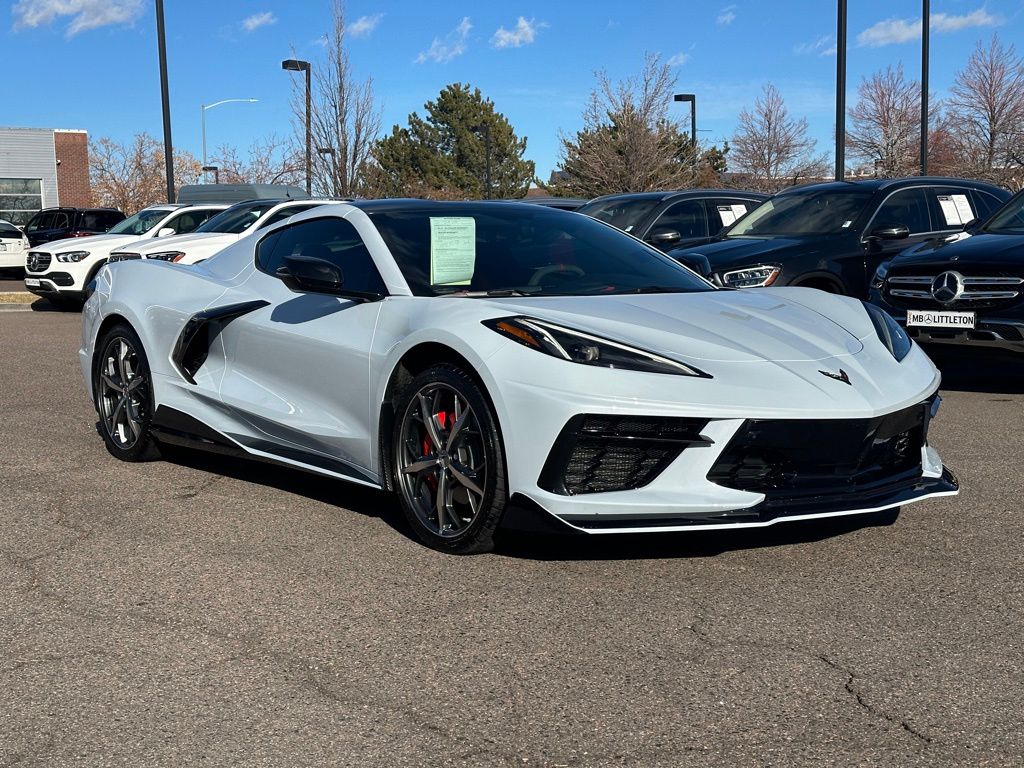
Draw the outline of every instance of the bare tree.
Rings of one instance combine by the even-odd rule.
[[[325,52],[322,59],[312,63],[312,186],[314,195],[345,198],[358,196],[364,192],[365,172],[371,160],[371,148],[381,129],[381,110],[374,97],[372,77],[359,82],[354,76],[345,42],[346,27],[344,2],[334,0],[332,7],[332,28],[325,38]],[[294,78],[292,102],[297,141],[305,149],[305,84],[300,78]]]
[[[245,157],[241,157],[235,146],[223,145],[216,151],[211,163],[219,168],[219,179],[223,183],[284,184],[300,185],[304,184],[304,159],[293,147],[291,143],[275,135],[263,139],[254,141],[250,146]]]
[[[166,201],[166,187],[163,144],[144,132],[134,136],[129,143],[119,143],[107,137],[91,142],[89,151],[90,179],[94,204],[117,207],[129,215],[149,205]],[[174,156],[175,178],[181,183],[194,183],[201,173],[201,163],[189,153],[179,150]]]
[[[948,102],[958,156],[961,161],[960,173],[1019,188],[1023,184],[1021,177],[1024,166],[1024,64],[1012,44],[1004,46],[994,34],[987,47],[979,43],[963,70],[957,73]]]
[[[912,174],[919,168],[921,83],[906,79],[901,64],[894,67],[890,66],[863,79],[858,88],[858,101],[848,112],[850,125],[845,142],[852,157],[874,168],[875,175],[888,178]],[[932,106],[933,116],[938,117],[938,107]]]
[[[827,172],[827,158],[823,155],[815,153],[816,141],[808,135],[808,120],[791,118],[780,92],[770,83],[765,85],[752,110],[743,109],[738,117],[739,124],[731,142],[730,163],[734,170],[743,175],[743,186],[770,192],[802,181],[820,177]]]
[[[604,71],[596,72],[597,82],[583,114],[583,129],[571,137],[561,136],[562,164],[556,191],[588,197],[604,194],[693,187],[699,172],[695,148],[678,121],[671,119],[668,114],[676,79],[668,65],[662,63],[657,55],[647,55],[641,75],[613,83]]]

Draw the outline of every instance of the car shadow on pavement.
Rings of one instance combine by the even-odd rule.
[[[776,524],[768,528],[643,534],[587,534],[529,533],[513,530],[498,530],[494,554],[511,558],[549,561],[564,560],[597,560],[713,557],[724,552],[808,543],[879,525],[892,524],[895,515],[869,514],[823,520]],[[381,520],[402,536],[418,541],[403,515],[395,495],[386,492],[273,464],[167,446],[163,450],[164,458],[171,463],[276,489]]]
[[[941,390],[1001,394],[1024,394],[1024,356],[996,350],[984,349],[959,349],[937,345],[930,345],[924,349],[942,373]]]

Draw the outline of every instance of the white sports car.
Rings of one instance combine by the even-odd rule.
[[[101,269],[85,307],[81,364],[109,452],[126,461],[154,458],[165,442],[232,452],[396,492],[412,528],[428,545],[454,553],[486,550],[501,519],[537,515],[568,529],[591,533],[754,527],[785,521],[886,510],[922,498],[957,493],[957,482],[927,442],[928,423],[937,410],[939,375],[929,359],[885,313],[856,300],[804,288],[737,291],[717,288],[636,239],[586,216],[534,206],[383,200],[321,206],[228,247],[200,265],[183,267],[157,261],[124,261]]]

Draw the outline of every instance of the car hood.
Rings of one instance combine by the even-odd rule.
[[[68,238],[53,241],[36,246],[32,250],[57,253],[78,250],[88,250],[93,247],[97,247],[109,250],[138,239],[138,235],[100,234],[86,237]]]
[[[749,289],[742,291],[712,291],[684,294],[656,294],[583,297],[541,297],[497,302],[507,313],[531,316],[678,359],[735,363],[764,362],[806,362],[853,355],[864,349],[861,339],[875,332],[860,302],[807,289]]]
[[[144,255],[169,250],[184,249],[188,246],[199,246],[216,248],[223,247],[239,239],[239,235],[227,233],[209,233],[191,233],[152,239],[140,247],[134,247],[130,250]]]
[[[670,251],[669,256],[690,266],[708,263],[713,271],[719,271],[732,267],[742,267],[782,260],[795,254],[808,255],[832,250],[835,242],[847,239],[844,235],[828,235],[813,237],[778,237],[770,238],[744,237],[726,238],[691,248],[681,248]]]
[[[957,265],[967,265],[984,268],[1007,268],[1017,271],[1024,271],[1024,235],[1002,235],[982,233],[959,239],[933,240],[905,250],[893,259],[892,266],[899,267],[940,265],[945,268],[956,269]]]

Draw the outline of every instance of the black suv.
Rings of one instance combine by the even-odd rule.
[[[739,288],[790,285],[806,286],[862,298],[867,297],[869,280],[881,262],[912,244],[958,232],[973,219],[985,218],[1009,198],[1010,192],[987,183],[953,178],[913,177],[900,179],[831,182],[796,187],[777,194],[705,246],[672,250],[669,255],[723,286]]]
[[[125,214],[115,208],[86,208],[57,207],[39,210],[26,224],[24,231],[32,247],[56,240],[73,237],[88,236],[104,233],[125,218]]]
[[[769,198],[766,194],[737,190],[690,189],[681,191],[649,192],[610,195],[597,198],[578,208],[577,212],[586,214],[612,225],[664,251],[682,246],[691,246],[707,242],[721,231]]]
[[[906,250],[879,266],[871,283],[870,300],[906,325],[909,335],[923,342],[991,347],[1024,353],[1024,191],[1016,195],[986,221],[969,227],[963,234],[925,243]]]

